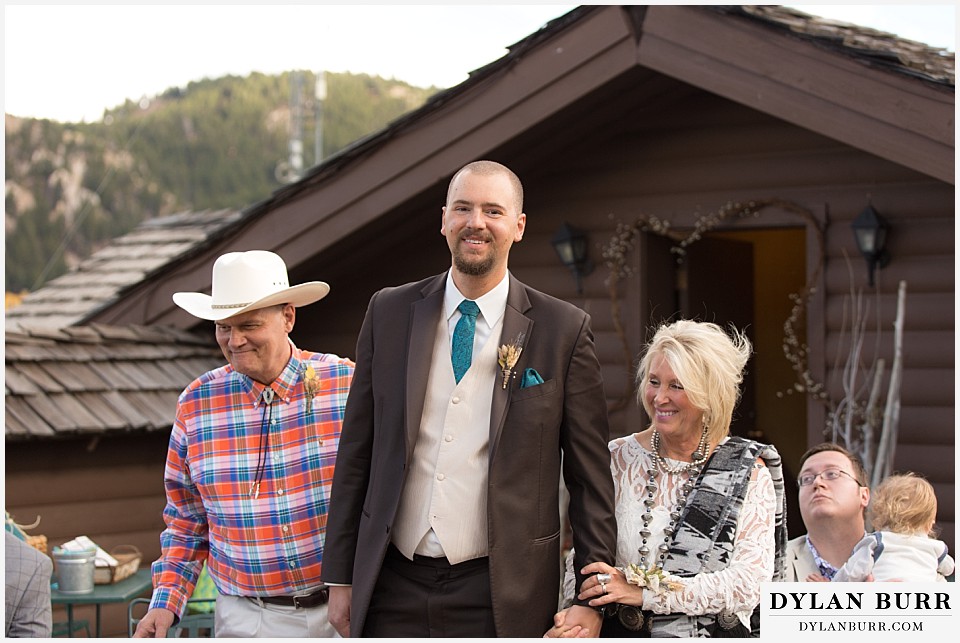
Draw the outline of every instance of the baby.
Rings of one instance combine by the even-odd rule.
[[[833,578],[834,582],[865,582],[871,574],[874,581],[928,582],[941,580],[954,572],[955,564],[944,542],[935,539],[934,525],[937,511],[937,500],[930,482],[912,473],[888,476],[874,491],[868,511],[874,532],[868,534],[858,543],[850,557]]]

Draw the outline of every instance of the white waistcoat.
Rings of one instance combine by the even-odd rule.
[[[445,557],[453,564],[488,555],[487,524],[487,485],[491,403],[498,375],[497,351],[502,325],[502,316],[483,347],[473,355],[471,365],[458,385],[455,381],[451,360],[450,338],[446,319],[441,319],[437,328],[418,438],[412,456],[392,534],[393,543],[408,558],[412,559],[414,553]]]

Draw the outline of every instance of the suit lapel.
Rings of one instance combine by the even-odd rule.
[[[413,303],[411,307],[411,322],[408,345],[406,372],[406,398],[405,402],[406,416],[406,455],[405,462],[409,462],[417,441],[423,409],[437,327],[442,313],[443,296],[446,272],[426,285],[421,292],[424,298]]]
[[[810,550],[806,545],[805,541],[801,541],[802,547],[801,555],[798,559],[799,566],[796,572],[797,578],[797,582],[806,582],[806,577],[812,573],[820,573],[819,567]]]
[[[525,315],[531,307],[525,286],[510,274],[509,289],[500,339],[498,346],[516,341],[522,332],[524,349],[529,345],[534,321]],[[508,380],[506,390],[502,384],[502,375],[498,373],[494,387],[490,419],[490,438],[489,461],[493,462],[495,453],[505,422],[506,411],[512,390],[517,386],[515,379]],[[522,373],[522,365],[527,352],[523,351],[513,373]]]

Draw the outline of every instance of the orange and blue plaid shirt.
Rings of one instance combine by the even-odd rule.
[[[289,596],[307,594],[322,585],[320,577],[327,512],[344,408],[354,369],[353,361],[333,355],[301,351],[292,345],[292,357],[278,378],[270,386],[274,393],[272,404],[267,404],[263,385],[227,366],[208,372],[189,385],[180,396],[168,450],[165,478],[167,502],[163,515],[167,526],[161,535],[162,556],[152,565],[154,592],[150,607],[163,607],[181,616],[206,559],[209,572],[220,593],[238,596]],[[307,392],[315,394],[308,403]]]

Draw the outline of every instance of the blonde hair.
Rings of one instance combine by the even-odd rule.
[[[637,398],[651,419],[655,415],[643,392],[653,358],[659,355],[665,359],[683,387],[690,402],[703,413],[703,421],[707,429],[708,443],[716,444],[728,435],[734,409],[739,400],[744,368],[752,352],[752,346],[748,338],[732,326],[730,335],[714,323],[680,320],[660,326],[646,347],[638,368],[636,378]]]
[[[873,529],[905,534],[921,534],[932,535],[930,527],[936,517],[937,501],[933,487],[927,480],[911,472],[892,475],[883,480],[872,493],[868,513]]]

